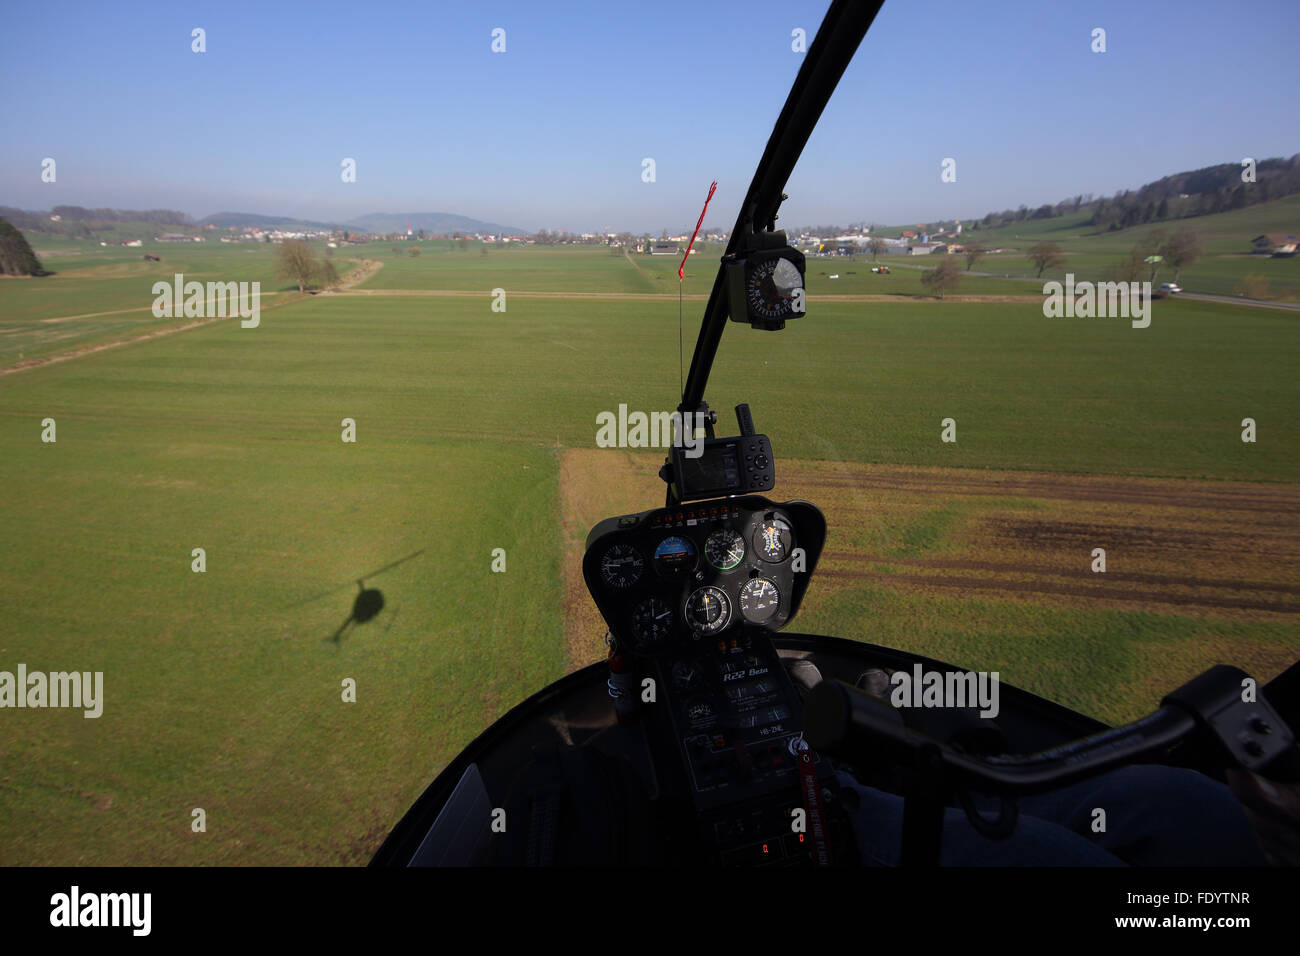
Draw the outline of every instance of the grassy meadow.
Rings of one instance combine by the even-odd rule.
[[[99,720],[66,710],[6,710],[0,742],[0,864],[362,864],[433,775],[494,718],[571,667],[562,625],[559,459],[564,449],[592,449],[598,411],[673,409],[679,397],[677,259],[616,256],[579,247],[467,250],[428,241],[415,258],[384,243],[338,251],[338,265],[377,258],[384,267],[351,293],[301,297],[273,275],[270,245],[162,246],[162,263],[144,263],[144,251],[61,242],[46,279],[0,280],[0,366],[184,322],[152,318],[150,285],[178,271],[201,281],[257,280],[277,297],[255,330],[227,320],[0,376],[0,590],[0,670],[103,670],[106,702]],[[709,391],[725,432],[735,403],[747,400],[780,459],[1236,480],[1294,486],[1300,473],[1300,381],[1294,373],[1300,315],[1178,299],[1157,301],[1148,330],[1119,319],[1045,319],[1036,302],[914,302],[919,272],[876,277],[861,257],[833,293],[897,292],[897,302],[817,301],[825,261],[809,260],[810,314],[778,336],[729,325]],[[1002,678],[1110,717],[1116,679],[1146,688],[1167,648],[1212,626],[1180,615],[1032,607],[1012,601],[925,601],[869,581],[813,604],[798,627],[910,647],[913,621],[934,622],[925,651],[1017,647]],[[380,616],[331,639],[348,616],[360,580],[385,593]],[[1067,664],[1045,677],[1026,635],[1045,629],[1085,641],[1051,651]],[[899,556],[943,548],[944,526],[897,529]],[[718,249],[693,259],[684,292],[707,295]],[[1024,283],[972,277],[963,292],[1025,295]],[[659,300],[509,296],[513,292],[664,294]],[[686,360],[699,324],[700,301],[685,305]],[[662,503],[662,482],[645,473],[644,508]],[[1295,622],[1272,622],[1258,631],[1285,644]],[[958,443],[940,442],[940,419],[957,419]],[[1240,442],[1242,418],[1258,421],[1259,442]],[[192,809],[207,811],[207,834],[190,832]],[[490,289],[507,289],[507,311],[492,312]],[[44,418],[56,419],[57,443],[40,441]],[[342,681],[356,680],[356,704],[341,702]],[[206,549],[206,572],[191,571],[193,548]],[[356,442],[341,441],[343,419],[356,421]],[[494,548],[505,549],[507,571],[492,571]],[[483,295],[386,295],[444,289]]]

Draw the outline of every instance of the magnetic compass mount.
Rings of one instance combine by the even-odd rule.
[[[788,244],[785,231],[762,231],[744,236],[737,251],[725,258],[729,315],[732,321],[747,322],[754,328],[770,331],[783,329],[787,320],[804,316],[806,312],[805,274],[806,262],[804,255]]]

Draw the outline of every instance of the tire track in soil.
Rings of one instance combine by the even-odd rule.
[[[1011,601],[1049,607],[1141,611],[1194,617],[1300,623],[1300,485],[877,465],[847,462],[783,460],[774,500],[805,498],[821,506],[831,527],[817,573],[816,599],[867,583],[908,593]],[[561,453],[561,496],[566,530],[565,611],[574,666],[604,656],[598,640],[605,628],[588,595],[579,568],[586,531],[601,518],[660,506],[662,488],[651,481],[660,459],[656,453],[565,448]],[[898,548],[892,537],[933,511],[957,507],[958,517],[928,548]],[[1092,548],[1106,548],[1107,572],[1091,572]]]

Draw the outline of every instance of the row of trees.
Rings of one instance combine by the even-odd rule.
[[[193,220],[188,214],[174,210],[163,209],[141,210],[102,208],[89,208],[72,205],[57,205],[50,210],[50,214],[60,216],[63,220],[74,221],[120,221],[149,222],[170,225],[193,225]]]
[[[1177,283],[1182,269],[1197,261],[1204,253],[1198,233],[1185,226],[1172,233],[1157,229],[1140,239],[1110,271],[1112,280],[1127,282],[1147,280],[1154,283],[1162,267],[1167,266],[1173,269],[1173,281]],[[920,279],[924,287],[941,297],[946,292],[955,290],[963,273],[955,258],[947,255],[936,268],[926,271]],[[1040,242],[1029,249],[1026,256],[1036,269],[1036,277],[1041,278],[1044,272],[1061,270],[1066,264],[1066,256],[1059,244],[1054,242]],[[967,272],[986,255],[986,250],[980,242],[965,245],[963,254]]]
[[[1300,154],[1288,158],[1268,158],[1254,164],[1254,182],[1243,182],[1243,166],[1239,163],[1226,163],[1164,177],[1134,190],[1120,190],[1111,197],[1095,197],[1091,194],[1081,194],[1054,204],[1046,204],[1034,209],[1022,204],[1018,209],[991,212],[971,225],[972,230],[1012,225],[1016,223],[1059,217],[1091,204],[1094,213],[1085,224],[1101,231],[1115,231],[1146,223],[1226,212],[1300,192]]]
[[[1173,269],[1173,281],[1177,283],[1182,269],[1190,265],[1204,254],[1198,233],[1185,226],[1169,235],[1163,230],[1155,230],[1140,239],[1129,252],[1112,270],[1112,277],[1118,281],[1140,281],[1145,277],[1148,281],[1155,282],[1161,268],[1166,265]]]

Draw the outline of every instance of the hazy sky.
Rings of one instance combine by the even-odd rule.
[[[728,228],[803,56],[792,51],[791,31],[802,27],[810,44],[828,2],[457,2],[29,3],[7,5],[0,40],[0,204],[42,210],[57,204],[179,209],[197,216],[232,210],[338,221],[370,212],[447,211],[528,229],[672,231],[693,227],[710,180],[720,183],[707,223]],[[926,221],[1115,190],[1199,166],[1300,152],[1300,110],[1295,109],[1295,54],[1300,48],[1300,4],[1296,0],[972,3],[888,0],[826,111],[790,183],[783,224]],[[44,157],[57,160],[57,182],[40,182]],[[357,182],[340,181],[343,158],[356,159]],[[939,181],[945,157],[956,159],[956,183]],[[191,52],[194,27],[206,30],[206,53]],[[1091,32],[1106,30],[1106,53],[1091,52]],[[505,29],[506,52],[492,53],[492,29]],[[655,159],[656,182],[642,183],[642,159]]]

